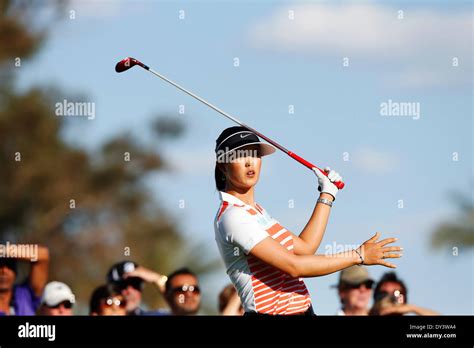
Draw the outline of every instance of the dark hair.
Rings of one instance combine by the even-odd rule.
[[[90,314],[95,313],[99,314],[100,312],[100,303],[102,299],[105,299],[109,297],[120,295],[121,293],[117,287],[113,284],[107,284],[98,287],[94,290],[91,296],[90,303]]]
[[[0,266],[5,266],[11,270],[16,274],[14,275],[18,275],[18,267],[17,260],[14,258],[12,258],[0,257]]]
[[[377,284],[373,294],[374,300],[377,299],[380,289],[384,283],[392,282],[397,283],[399,284],[404,295],[405,303],[407,303],[407,288],[404,282],[399,278],[397,276],[394,272],[386,272],[381,278]]]
[[[216,189],[219,191],[224,191],[226,186],[226,178],[224,174],[216,161],[215,168],[215,181]],[[238,127],[234,126],[223,130],[216,140],[216,146],[215,151],[217,155],[218,147],[222,142],[222,141],[230,135],[237,130],[239,130],[244,127]]]
[[[224,173],[219,169],[218,164],[216,161],[215,172],[215,181],[216,187],[218,191],[224,191],[226,187],[226,178]]]
[[[191,275],[195,277],[196,279],[198,278],[196,274],[189,269],[185,267],[184,267],[175,271],[168,275],[168,278],[165,287],[165,292],[168,293],[171,289],[171,280],[175,277],[179,275]]]

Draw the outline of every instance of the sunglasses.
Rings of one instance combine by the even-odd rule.
[[[405,301],[405,294],[399,290],[396,290],[392,292],[394,293],[390,293],[386,291],[380,291],[376,293],[374,297],[375,301],[378,301],[386,297],[390,297],[391,302],[395,304],[403,304]]]
[[[134,277],[132,278],[126,279],[118,283],[118,288],[121,290],[125,289],[129,286],[130,286],[139,291],[142,291],[144,286],[142,278]]]
[[[179,287],[176,287],[171,289],[172,293],[176,294],[180,293],[184,293],[189,292],[198,294],[200,293],[200,289],[198,285],[188,285],[186,284]]]
[[[108,306],[109,307],[115,306],[123,308],[126,307],[127,302],[126,301],[126,300],[118,298],[119,297],[110,297],[106,299],[105,298],[104,304]]]
[[[374,282],[371,280],[367,280],[367,281],[357,284],[347,284],[344,286],[348,289],[358,289],[363,286],[368,289],[372,289]]]
[[[52,306],[46,306],[49,308],[53,309],[57,309],[61,307],[62,306],[66,309],[71,309],[73,307],[73,303],[69,301],[63,301],[56,305]]]

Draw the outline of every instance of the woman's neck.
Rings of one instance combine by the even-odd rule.
[[[228,189],[225,192],[234,196],[242,201],[247,204],[254,207],[255,206],[254,193],[254,187],[249,188],[251,189],[246,190],[242,190],[234,188]]]

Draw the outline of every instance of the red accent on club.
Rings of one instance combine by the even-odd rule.
[[[288,151],[287,154],[291,157],[305,166],[310,169],[316,168],[317,169],[322,173],[327,176],[328,176],[328,173],[311,163],[307,161],[301,157],[290,151]],[[336,182],[334,182],[334,184],[339,190],[343,189],[345,185],[344,182],[340,181]]]
[[[123,72],[131,68],[136,65],[138,65],[142,67],[147,70],[149,70],[148,66],[147,66],[136,59],[131,57],[128,57],[123,59],[115,65],[115,70],[118,74],[119,73]]]
[[[326,176],[328,176],[328,173],[311,163],[305,160],[305,159],[290,151],[275,141],[269,138],[246,124],[240,123],[240,125],[246,128],[256,134],[260,137],[280,150],[288,155],[292,158],[305,166],[310,169],[316,168],[318,170]],[[344,188],[345,184],[341,181],[337,182],[334,182],[335,186],[340,190]]]

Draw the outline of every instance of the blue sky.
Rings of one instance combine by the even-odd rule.
[[[472,5],[468,2],[449,2],[449,6],[439,2],[332,2],[254,1],[236,2],[198,1],[179,2],[147,1],[79,1],[71,2],[69,9],[75,11],[75,19],[64,18],[54,26],[49,41],[35,60],[24,63],[20,71],[20,88],[47,83],[56,84],[67,93],[83,95],[82,100],[96,103],[96,119],[71,123],[65,135],[69,141],[92,151],[110,136],[127,130],[141,136],[156,113],[170,112],[185,122],[187,127],[184,137],[164,146],[173,171],[150,178],[150,186],[166,209],[178,219],[181,233],[210,245],[204,253],[219,253],[214,241],[213,220],[219,202],[213,181],[213,151],[215,138],[230,122],[181,92],[137,68],[121,75],[114,72],[114,64],[125,56],[133,56],[276,140],[296,153],[321,166],[328,165],[340,172],[348,186],[339,193],[320,251],[333,244],[359,244],[379,230],[386,236],[397,236],[405,250],[403,259],[396,261],[399,275],[408,283],[410,302],[449,314],[473,314],[473,252],[461,251],[461,255],[453,257],[449,249],[434,253],[429,247],[429,235],[440,221],[456,219],[457,209],[448,196],[453,191],[472,195]],[[281,153],[265,158],[261,181],[257,189],[257,201],[292,232],[299,233],[309,218],[317,196],[317,180],[311,172]],[[306,280],[318,314],[333,314],[338,306],[336,292],[328,287],[337,282],[337,275]],[[419,103],[421,114],[418,120],[406,116],[390,117],[380,115],[380,104],[389,101]],[[223,270],[202,285],[211,300],[229,280]],[[378,279],[386,269],[376,266],[368,270]],[[177,113],[179,104],[185,105],[185,114]],[[294,105],[295,114],[288,114],[288,105]],[[459,161],[452,161],[453,152],[459,153]],[[349,66],[343,67],[343,57],[349,58]],[[185,19],[179,19],[180,10],[185,10]],[[178,209],[182,198],[185,202],[185,209]],[[403,209],[398,208],[398,200],[403,200]],[[342,160],[345,152],[350,156],[348,161]],[[241,66],[233,66],[237,56]],[[288,11],[293,11],[294,19],[290,20]],[[289,200],[294,201],[294,208],[289,208]],[[453,67],[454,56],[459,66]]]

